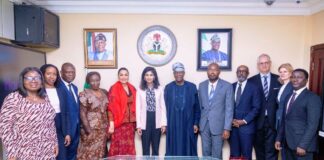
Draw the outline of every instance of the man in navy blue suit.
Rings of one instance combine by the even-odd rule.
[[[277,136],[275,145],[276,149],[281,150],[281,144],[284,143],[286,147],[285,148],[285,154],[287,160],[313,160],[313,153],[317,151],[317,135],[318,127],[320,119],[322,106],[321,101],[319,96],[308,90],[306,86],[308,81],[308,74],[306,70],[302,69],[297,69],[293,71],[291,81],[294,89],[293,93],[286,98],[285,103],[285,109],[282,117],[282,122]]]
[[[60,84],[60,88],[61,87],[67,92],[68,114],[69,118],[70,116],[71,135],[71,139],[72,139],[71,143],[67,148],[67,156],[69,160],[76,160],[77,150],[79,142],[80,132],[80,119],[79,114],[80,116],[79,102],[78,95],[78,91],[77,87],[73,84],[72,83],[76,76],[75,69],[74,65],[70,63],[64,63],[61,68],[61,74],[62,80]]]
[[[236,76],[237,75],[238,82],[233,84],[233,89],[235,93],[235,107],[232,125],[233,126],[230,138],[230,154],[232,158],[237,158],[242,157],[245,159],[252,160],[252,154],[253,142],[255,135],[256,130],[255,126],[255,119],[259,112],[261,103],[259,91],[256,85],[252,83],[247,81],[247,78],[249,74],[249,70],[247,66],[242,65],[237,68]]]
[[[278,92],[281,86],[278,80],[279,76],[274,74],[270,72],[271,64],[271,60],[269,55],[265,54],[261,54],[258,58],[257,66],[260,73],[250,78],[248,81],[256,85],[258,89],[261,100],[261,107],[259,115],[257,117],[257,130],[254,142],[254,146],[256,153],[256,160],[277,160],[278,156],[278,153],[274,146],[275,141],[276,137],[276,112],[278,108],[277,99]]]

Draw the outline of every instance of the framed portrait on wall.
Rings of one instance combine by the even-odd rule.
[[[220,67],[221,70],[231,70],[232,60],[232,29],[228,28],[224,28],[226,29],[198,29],[198,55],[197,70],[207,70],[208,65],[211,63],[217,63]]]
[[[117,68],[117,30],[115,29],[84,29],[84,34],[85,66],[87,68]]]
[[[150,65],[157,66],[161,66],[166,64],[172,60],[176,53],[177,45],[176,39],[173,33],[167,28],[163,26],[158,25],[154,25],[147,28],[141,33],[138,39],[137,44],[137,48],[139,56],[143,59],[143,61],[149,64]]]

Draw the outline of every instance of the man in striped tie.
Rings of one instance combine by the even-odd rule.
[[[276,104],[276,99],[279,89],[281,85],[278,80],[278,76],[270,72],[271,66],[271,60],[269,55],[265,54],[261,54],[258,58],[257,64],[258,70],[260,73],[250,78],[248,81],[256,85],[259,91],[261,100],[261,107],[259,115],[257,118],[257,130],[254,145],[257,160],[277,160],[278,156],[277,152],[274,146],[276,135],[275,123],[276,115],[276,111],[278,107],[277,102]]]

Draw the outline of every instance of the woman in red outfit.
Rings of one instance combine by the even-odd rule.
[[[108,113],[109,123],[108,134],[111,134],[111,143],[109,151],[108,156],[123,155],[135,155],[135,144],[134,140],[136,124],[136,119],[135,115],[136,115],[135,109],[136,91],[135,87],[128,82],[129,78],[129,71],[125,68],[120,68],[118,71],[118,80],[110,89],[108,96],[109,101],[108,108]]]

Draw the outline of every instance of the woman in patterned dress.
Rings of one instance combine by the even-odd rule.
[[[109,102],[108,109],[109,125],[108,134],[111,134],[111,143],[109,151],[108,156],[123,155],[136,155],[135,148],[135,144],[134,140],[135,134],[135,125],[136,119],[135,114],[136,104],[135,99],[136,101],[136,91],[135,87],[128,82],[129,78],[129,71],[125,68],[120,68],[118,71],[118,80],[113,86],[112,85],[108,94]]]
[[[107,146],[107,135],[106,133],[108,121],[107,112],[107,108],[108,100],[106,94],[100,88],[100,80],[101,78],[99,72],[89,72],[86,77],[86,81],[91,87],[80,93],[80,100],[81,104],[80,109],[80,117],[82,122],[80,143],[78,149],[77,160],[97,160],[106,156]]]
[[[54,160],[58,153],[58,149],[57,136],[54,121],[55,115],[55,110],[50,104],[45,92],[44,83],[44,79],[40,70],[35,67],[28,67],[23,70],[19,76],[18,90],[9,94],[5,99],[0,114],[0,136],[6,149],[7,153],[6,157],[10,160]]]
[[[143,155],[150,155],[150,149],[152,144],[152,155],[156,156],[159,155],[159,146],[161,134],[165,133],[167,124],[166,112],[166,108],[164,98],[164,88],[160,86],[157,73],[154,67],[146,67],[142,73],[141,79],[140,90],[138,91],[138,95],[136,100],[137,104],[136,103],[137,133],[142,137],[142,143]]]

